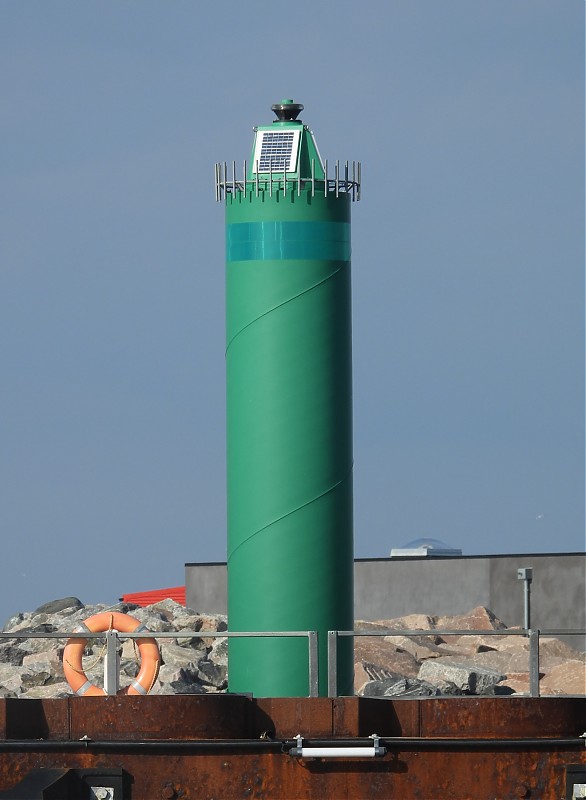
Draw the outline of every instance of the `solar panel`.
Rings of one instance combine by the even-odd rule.
[[[283,130],[279,131],[259,131],[256,140],[253,167],[253,171],[281,173],[285,170],[289,172],[295,171],[296,165],[300,131],[296,130]]]

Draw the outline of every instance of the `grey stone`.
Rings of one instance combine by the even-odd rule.
[[[162,665],[159,670],[157,683],[161,685],[172,683],[182,679],[182,669],[174,665]]]
[[[163,665],[159,672],[158,679],[152,693],[155,694],[201,694],[206,692],[197,677],[197,666],[193,669],[176,667],[176,666]]]
[[[507,677],[499,672],[478,666],[472,666],[462,663],[451,661],[447,663],[447,659],[428,659],[422,663],[419,673],[418,679],[440,686],[450,683],[455,685],[464,692],[470,694],[482,694],[487,689],[505,679]]]
[[[57,675],[63,678],[63,670],[62,666],[63,648],[56,648],[49,651],[37,653],[32,653],[25,656],[21,666],[34,670],[44,670],[49,672],[53,675]]]
[[[18,625],[19,623],[23,621],[24,617],[23,613],[17,613],[9,618],[4,624],[2,628],[2,632],[10,632],[14,626]]]
[[[189,609],[182,608],[183,610],[177,612],[173,619],[174,627],[179,630],[189,630],[198,631],[202,626],[202,617]]]
[[[226,667],[228,666],[228,639],[225,638],[221,639],[216,639],[208,655],[209,659],[218,665]]]
[[[440,649],[438,645],[434,643],[434,637],[407,637],[398,635],[393,637],[384,637],[384,641],[392,644],[400,651],[409,653],[419,661],[428,658],[432,658],[439,657],[446,654],[445,650]]]
[[[186,608],[170,598],[166,598],[149,606],[150,613],[159,613],[167,617],[168,620],[174,620],[179,616],[186,614]]]
[[[397,697],[434,696],[440,694],[438,687],[432,685],[416,679],[411,679],[396,675],[392,677],[381,680],[374,680],[365,684],[361,692],[362,696],[369,697]]]
[[[137,662],[133,660],[129,659],[122,659],[120,663],[120,672],[121,676],[126,676],[132,679],[134,679],[138,673],[139,669]]]
[[[145,624],[148,629],[153,632],[167,632],[172,630],[173,628],[167,616],[159,611],[151,612],[149,607],[133,610],[131,616]]]
[[[394,674],[399,674],[409,677],[416,678],[419,670],[420,664],[414,656],[386,641],[381,637],[356,637],[354,644],[354,656],[356,665],[360,663],[369,665],[371,678],[379,678],[372,673],[372,668],[376,667],[380,670],[387,670]],[[382,675],[379,677],[389,677]]]
[[[161,641],[160,645],[161,663],[173,665],[181,667],[191,663],[197,664],[205,655],[205,650],[194,648],[182,647],[174,643],[174,640],[165,640]]]
[[[205,688],[201,684],[187,683],[181,681],[170,683],[170,688],[172,689],[174,694],[203,694],[207,693]]]
[[[435,627],[439,629],[470,630],[496,630],[506,628],[506,625],[489,609],[483,606],[478,606],[467,613],[453,616],[445,616],[435,617]]]
[[[483,691],[483,695],[488,696],[499,696],[515,694],[514,689],[510,687],[505,685],[496,684],[488,687]]]
[[[32,699],[45,699],[64,698],[72,694],[71,690],[66,682],[61,682],[59,683],[35,686],[31,687],[24,693],[21,696],[23,700]]]
[[[197,650],[204,654],[209,652],[212,648],[211,642],[215,639],[205,638],[195,636],[191,637],[185,637],[183,636],[169,641],[171,641],[178,646],[185,649],[190,649]]]
[[[15,686],[16,684],[20,689],[21,683],[20,676],[22,669],[15,668],[14,665],[4,663],[0,663],[0,687],[8,688],[12,691],[16,691]]]
[[[201,660],[198,665],[198,677],[202,683],[211,685],[218,689],[223,689],[227,688],[227,668],[208,660]]]
[[[15,668],[10,665],[0,665],[0,686],[18,696],[20,696],[33,686],[42,686],[48,683],[50,677],[50,673],[43,671],[33,670],[29,668]]]
[[[73,611],[83,608],[83,604],[77,597],[67,597],[65,598],[59,599],[47,602],[39,607],[34,611],[34,615],[41,614],[55,614],[70,609]]]
[[[461,696],[469,693],[449,681],[447,681],[439,687],[439,694],[442,696]]]
[[[438,696],[441,692],[438,688],[425,682],[414,679],[407,678],[402,681],[388,687],[384,692],[384,696],[416,697],[427,696]]]
[[[18,615],[18,617],[11,618],[13,621],[10,626],[11,627],[4,632],[11,633],[18,633],[22,631],[26,634],[27,632],[34,631],[36,627],[45,623],[48,618],[47,615],[34,615],[30,613],[22,615]]]
[[[51,678],[51,673],[49,670],[39,669],[29,669],[21,673],[21,680],[24,691],[36,686],[44,686],[50,682]]]
[[[21,666],[26,655],[26,651],[21,648],[16,644],[10,641],[5,641],[0,644],[0,663],[10,664],[14,666]]]

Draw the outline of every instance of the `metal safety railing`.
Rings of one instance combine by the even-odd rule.
[[[571,635],[586,635],[586,630],[566,629],[513,629],[491,630],[462,630],[446,629],[412,630],[388,629],[386,630],[348,631],[328,631],[327,653],[328,665],[328,697],[338,697],[337,678],[337,658],[338,638],[343,637],[415,637],[420,638],[434,636],[522,636],[528,638],[529,642],[528,670],[529,674],[529,697],[540,697],[539,674],[540,652],[540,636]]]
[[[309,697],[319,697],[319,639],[317,631],[261,631],[243,632],[221,631],[152,631],[144,629],[134,633],[111,630],[100,632],[24,631],[0,632],[0,642],[4,639],[105,639],[106,646],[104,674],[106,694],[113,695],[117,694],[119,683],[119,666],[117,654],[121,640],[199,638],[281,638],[300,637],[308,639],[308,679]],[[388,637],[426,638],[437,636],[522,636],[529,640],[528,662],[529,684],[529,697],[540,697],[540,636],[586,636],[586,629],[518,629],[484,630],[434,629],[426,630],[404,630],[394,629],[348,631],[336,630],[328,631],[327,652],[327,677],[328,697],[338,697],[337,676],[337,662],[338,640],[342,637]]]
[[[105,690],[108,695],[116,695],[119,684],[119,666],[117,656],[120,641],[128,639],[135,640],[146,639],[211,638],[308,638],[308,665],[309,697],[317,697],[319,693],[319,664],[318,635],[317,631],[255,631],[251,632],[215,631],[193,631],[189,630],[173,631],[152,631],[144,629],[137,633],[119,632],[114,629],[102,632],[80,632],[70,633],[59,631],[46,632],[16,631],[8,633],[0,632],[0,639],[31,639],[35,638],[72,639],[105,639],[106,645],[104,676]]]
[[[318,191],[326,196],[330,194],[337,197],[341,194],[350,194],[352,201],[359,201],[361,197],[361,161],[346,161],[341,164],[338,159],[333,166],[333,173],[329,173],[328,160],[323,161],[324,177],[316,177],[316,161],[312,158],[310,174],[303,177],[300,173],[292,173],[285,168],[273,171],[271,166],[268,172],[259,173],[258,160],[252,177],[248,176],[246,159],[243,163],[242,177],[237,176],[236,161],[231,161],[231,176],[228,169],[228,162],[219,162],[215,164],[215,200],[220,203],[228,194],[234,196],[240,191],[245,198],[249,194],[257,195],[268,190],[269,196],[280,190],[284,192],[292,188],[300,195],[304,187],[310,187],[312,197]]]

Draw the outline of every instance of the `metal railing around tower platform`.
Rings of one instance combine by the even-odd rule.
[[[311,175],[304,177],[300,173],[293,173],[286,170],[263,173],[259,173],[258,162],[253,177],[248,177],[247,162],[243,161],[243,170],[241,178],[237,176],[236,161],[231,162],[231,176],[228,170],[228,162],[219,162],[215,164],[215,198],[218,203],[229,195],[235,196],[240,191],[245,198],[249,193],[257,196],[268,191],[269,196],[278,191],[285,193],[292,188],[299,195],[309,186],[312,197],[318,192],[325,196],[332,195],[337,197],[341,194],[350,194],[352,201],[359,201],[361,197],[361,163],[357,161],[346,161],[341,164],[338,159],[333,166],[333,174],[329,174],[328,160],[323,163],[324,177],[316,177],[315,159],[311,160]]]

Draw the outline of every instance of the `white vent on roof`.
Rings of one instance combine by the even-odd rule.
[[[455,556],[462,555],[462,550],[450,546],[440,540],[429,538],[423,538],[411,541],[402,548],[392,548],[390,555],[392,557],[417,557],[440,556]]]

